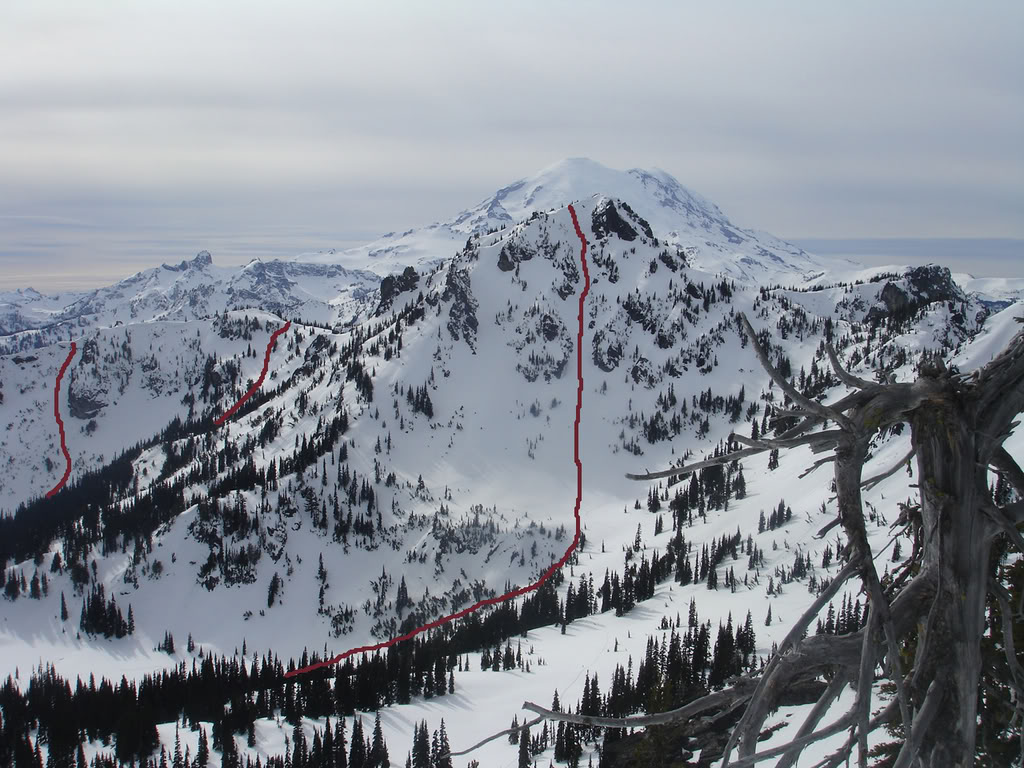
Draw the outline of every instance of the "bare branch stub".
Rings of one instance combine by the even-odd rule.
[[[909,461],[915,456],[917,450],[912,446],[908,453],[886,470],[863,481],[861,487],[865,490],[869,490],[898,471],[900,469],[908,465]]]
[[[1000,446],[993,454],[991,461],[991,465],[1004,475],[1006,479],[1022,498],[1024,498],[1024,471],[1017,462],[1008,452],[1004,447]]]

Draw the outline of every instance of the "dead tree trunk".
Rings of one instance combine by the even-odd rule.
[[[816,453],[833,452],[811,468],[833,461],[840,519],[847,538],[846,566],[793,626],[763,670],[670,712],[620,718],[585,718],[586,724],[613,727],[642,727],[676,721],[746,705],[723,753],[722,768],[746,766],[777,756],[779,766],[794,766],[806,746],[847,729],[851,735],[842,747],[816,766],[836,768],[857,751],[859,766],[867,766],[869,733],[900,718],[906,736],[894,768],[966,767],[975,765],[979,685],[982,669],[982,638],[986,629],[986,599],[991,594],[1002,608],[1003,625],[989,628],[1005,651],[1017,713],[1011,727],[1020,731],[1024,722],[1024,670],[1015,656],[1008,592],[990,578],[992,545],[1000,535],[1024,555],[1024,471],[1002,446],[1024,408],[1024,331],[1017,333],[1004,352],[971,376],[958,375],[936,360],[923,360],[916,382],[879,384],[860,379],[844,369],[831,345],[828,354],[838,377],[854,391],[827,406],[802,395],[773,366],[745,315],[737,319],[765,370],[794,405],[787,415],[802,417],[798,424],[775,439],[753,440],[734,433],[729,442],[748,446],[715,458],[651,473],[626,475],[635,480],[680,477],[700,469],[776,449],[807,445]],[[880,583],[866,531],[861,492],[892,474],[916,453],[920,503],[904,510],[904,523],[917,533],[911,562],[884,585]],[[764,722],[789,687],[827,674],[831,682],[789,744],[756,752]],[[803,636],[823,606],[854,575],[859,575],[868,597],[868,625],[847,634]],[[866,480],[861,477],[872,437],[900,423],[910,425],[912,450],[896,467]],[[872,718],[871,701],[878,667],[896,688],[896,698]],[[829,726],[819,728],[819,722],[848,684],[857,691],[854,706]],[[989,493],[989,471],[997,471],[1019,500],[997,503]],[[551,720],[580,721],[581,716],[553,712],[526,701],[523,707]],[[914,659],[904,670],[900,652],[914,646]],[[817,431],[826,422],[837,427]]]
[[[1021,502],[997,507],[989,492],[989,468],[1002,472],[1019,495],[1024,496],[1024,472],[1002,447],[1024,405],[1024,332],[1017,334],[1003,353],[973,376],[956,375],[937,360],[924,360],[917,382],[878,384],[855,377],[843,368],[831,346],[828,351],[837,376],[855,391],[829,407],[804,397],[773,366],[745,316],[738,318],[765,370],[793,404],[790,414],[804,417],[799,424],[777,438],[754,440],[733,434],[730,439],[750,447],[717,459],[644,475],[628,475],[635,479],[681,476],[710,463],[721,463],[772,449],[809,445],[814,452],[834,452],[814,466],[833,460],[840,522],[847,536],[849,556],[856,558],[870,607],[868,626],[859,632],[861,653],[840,671],[844,682],[829,687],[829,700],[816,707],[779,765],[792,765],[813,735],[818,722],[847,680],[857,689],[856,704],[845,716],[855,725],[847,746],[825,764],[839,765],[857,747],[860,765],[867,765],[867,734],[885,721],[869,720],[874,673],[879,664],[898,691],[885,719],[902,718],[906,739],[896,762],[897,767],[942,765],[963,768],[974,765],[978,709],[978,689],[982,668],[981,641],[985,631],[992,542],[997,535],[1006,535],[1024,551],[1024,539],[1016,528],[1024,518]],[[879,580],[867,535],[860,490],[891,473],[864,481],[861,474],[873,436],[900,422],[911,427],[912,452],[917,456],[920,504],[910,512],[920,532],[920,546],[913,566],[887,594]],[[764,672],[725,750],[723,768],[738,747],[741,765],[758,761],[756,747],[766,715],[777,705],[782,691],[802,676],[821,674],[827,664],[802,659],[799,673],[775,657]],[[917,643],[910,669],[902,669],[900,649],[907,643]],[[797,654],[806,641],[779,649],[779,656]],[[805,614],[794,631],[803,631],[815,616]],[[823,422],[834,422],[838,428],[814,432]],[[1014,688],[1024,694],[1024,681],[1017,680]],[[1018,707],[1024,716],[1024,695],[1019,696]],[[1011,669],[1020,670],[1014,658]]]

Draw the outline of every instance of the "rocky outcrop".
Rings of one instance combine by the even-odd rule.
[[[531,260],[536,254],[533,250],[520,241],[511,239],[502,247],[499,254],[498,265],[499,269],[506,272],[514,270],[519,263]]]
[[[596,367],[605,372],[611,372],[618,366],[623,354],[623,348],[621,342],[617,339],[608,339],[606,332],[602,329],[595,333],[593,339],[593,361]]]
[[[614,205],[610,200],[606,200],[595,208],[592,214],[592,228],[596,238],[603,238],[613,234],[623,241],[634,241],[638,236],[637,231],[624,220]]]
[[[910,269],[901,280],[887,282],[876,297],[879,304],[869,310],[865,318],[870,322],[876,322],[886,318],[908,319],[921,309],[930,305],[941,302],[962,302],[966,298],[961,290],[955,283],[948,268],[935,265],[927,265]]]
[[[99,373],[98,366],[99,355],[98,346],[93,338],[82,343],[81,356],[77,365],[71,369],[68,390],[68,405],[71,416],[78,419],[87,420],[96,416],[109,403],[107,383]]]
[[[453,340],[463,339],[475,354],[477,332],[479,324],[476,315],[478,304],[472,293],[469,270],[458,268],[453,262],[447,273],[445,287],[442,297],[442,301],[451,303],[447,328]]]
[[[401,274],[384,276],[380,285],[380,301],[374,313],[378,316],[391,307],[394,299],[399,294],[415,289],[419,281],[419,275],[412,266],[407,266]]]

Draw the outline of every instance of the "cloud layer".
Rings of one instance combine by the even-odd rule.
[[[400,2],[361,7],[321,2],[208,4],[184,0],[173,3],[9,3],[0,26],[0,272],[6,277],[27,260],[40,273],[78,263],[146,266],[209,248],[220,262],[330,247],[449,216],[506,183],[567,156],[586,155],[614,167],[659,166],[719,204],[737,223],[791,237],[1024,237],[1024,56],[1020,42],[1024,8],[1020,3],[802,5],[665,3],[503,4]]]

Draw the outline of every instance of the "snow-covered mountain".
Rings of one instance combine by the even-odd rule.
[[[1015,330],[1022,303],[968,293],[942,266],[823,275],[816,259],[773,238],[737,228],[715,207],[662,172],[613,171],[586,160],[568,160],[501,191],[443,224],[385,239],[337,264],[282,262],[218,269],[207,256],[145,272],[62,306],[47,331],[20,331],[0,361],[0,460],[5,467],[0,508],[25,507],[0,530],[0,571],[15,585],[0,602],[0,677],[51,662],[62,676],[134,678],[220,653],[250,662],[266,653],[297,661],[306,648],[326,655],[390,637],[484,597],[527,584],[565,552],[574,531],[573,425],[576,412],[578,355],[583,382],[580,416],[584,545],[564,569],[557,599],[611,574],[638,603],[602,611],[600,595],[569,620],[529,630],[519,649],[525,662],[501,673],[480,669],[493,647],[460,651],[451,694],[391,701],[380,714],[394,763],[401,762],[417,722],[443,718],[455,749],[504,728],[524,698],[547,704],[554,691],[571,706],[596,674],[605,692],[620,666],[634,668],[649,650],[648,637],[668,642],[679,617],[738,627],[750,611],[756,630],[755,656],[766,656],[835,565],[836,540],[816,536],[836,515],[825,470],[798,478],[812,460],[803,449],[674,484],[637,485],[623,475],[725,450],[728,434],[770,431],[780,400],[738,329],[738,311],[764,330],[775,362],[809,395],[834,400],[842,391],[823,353],[828,332],[855,373],[910,378],[922,350],[941,350],[966,371],[991,359]],[[881,550],[914,480],[899,472],[864,495],[873,512],[872,543]],[[72,338],[79,347],[59,397],[73,466],[69,486],[48,501],[40,498],[64,473],[53,415],[53,384]],[[657,556],[679,556],[677,535],[689,544],[684,558],[699,567],[703,547],[720,554],[710,567],[724,583],[650,576]],[[284,754],[292,726],[262,715],[237,749],[252,758]],[[82,610],[99,586],[132,618],[134,633],[106,638]],[[270,334],[288,321],[259,394],[220,428],[215,424],[259,375]],[[874,447],[870,469],[884,468],[906,452],[906,435],[892,435]],[[517,748],[501,738],[473,755],[484,765],[515,765]],[[584,270],[570,202],[588,245]],[[311,743],[324,718],[299,719]],[[176,727],[161,719],[160,734],[170,749]],[[1019,457],[1024,445],[1017,433],[1006,444]],[[88,754],[110,751],[96,738]],[[579,314],[586,270],[591,284]]]
[[[409,265],[424,269],[438,264],[463,243],[467,235],[501,229],[528,219],[533,214],[551,211],[573,200],[585,200],[599,194],[625,201],[649,223],[654,236],[671,247],[693,251],[694,264],[707,272],[770,282],[783,276],[788,280],[805,278],[822,272],[827,264],[793,245],[768,234],[746,230],[732,223],[714,203],[683,186],[671,175],[659,169],[616,171],[588,158],[569,158],[554,164],[532,176],[509,184],[474,206],[445,221],[399,233],[390,233],[368,244],[333,254],[304,254],[296,258],[304,261],[352,263],[385,275]]]
[[[253,260],[242,267],[215,267],[211,254],[204,250],[192,259],[139,272],[110,286],[88,292],[46,298],[34,290],[0,293],[0,311],[7,308],[10,331],[0,336],[0,352],[9,354],[80,336],[88,330],[149,322],[182,322],[201,319],[229,309],[256,308],[283,316],[299,316],[311,322],[334,325],[350,321],[360,301],[379,287],[380,278],[372,272],[335,265]]]

